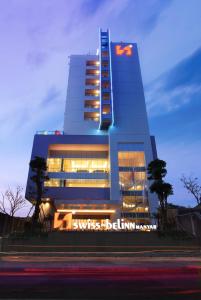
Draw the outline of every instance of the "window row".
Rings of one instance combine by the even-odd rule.
[[[52,178],[47,181],[44,182],[44,186],[47,187],[78,187],[95,188],[105,188],[109,187],[109,182],[108,180],[86,179],[56,179]]]
[[[72,159],[50,158],[47,160],[48,172],[70,172],[77,173],[81,172],[90,173],[108,173],[109,169],[109,163],[107,159]]]

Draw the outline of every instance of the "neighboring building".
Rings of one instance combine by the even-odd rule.
[[[199,238],[201,242],[201,205],[199,205],[193,208],[188,208],[170,204],[168,210],[168,215],[169,223],[173,225],[173,227],[178,229],[179,230],[184,231],[189,234],[198,238]]]
[[[148,185],[146,171],[147,164],[157,157],[154,137],[150,136],[137,48],[136,43],[110,42],[109,31],[100,31],[99,55],[70,55],[70,64],[67,95],[64,124],[64,132],[59,131],[49,132],[43,131],[35,135],[31,159],[37,156],[47,158],[49,180],[44,184],[47,189],[44,199],[53,201],[56,208],[54,215],[54,228],[71,230],[76,222],[81,222],[85,224],[88,219],[103,224],[107,220],[114,221],[119,218],[135,222],[139,224],[153,224],[151,216],[156,210],[158,205],[156,197],[148,192]],[[29,171],[26,196],[30,200],[29,194],[32,183],[30,179],[31,171]],[[49,207],[48,203],[43,205],[46,214]]]

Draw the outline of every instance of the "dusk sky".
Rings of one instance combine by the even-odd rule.
[[[157,144],[159,158],[167,161],[168,176],[166,180],[174,185],[174,195],[168,200],[174,203],[194,206],[196,202],[184,189],[180,180],[181,174],[197,176],[201,184],[201,29],[201,0],[195,0],[41,0],[28,1],[24,0],[0,0],[0,99],[1,103],[0,116],[1,123],[0,130],[0,140],[1,152],[0,159],[1,169],[0,191],[4,191],[8,186],[13,187],[20,183],[25,188],[34,134],[38,130],[48,130],[63,129],[63,119],[67,85],[68,69],[68,55],[73,54],[95,53],[98,46],[98,36],[99,28],[111,30],[111,41],[137,42],[138,46],[151,134],[155,135]]]

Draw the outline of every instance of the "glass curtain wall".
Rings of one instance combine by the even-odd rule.
[[[64,177],[60,176],[60,179],[54,178],[54,174],[51,174],[51,179],[43,184],[47,187],[91,187],[104,188],[109,187],[109,182],[108,178],[109,168],[108,152],[94,151],[70,151],[62,154],[67,157],[57,157],[55,158],[51,157],[47,159],[47,168],[48,173],[69,173],[69,179],[68,175]]]
[[[120,191],[122,199],[122,208],[123,212],[136,213],[140,212],[145,213],[143,212],[148,212],[147,195],[146,177],[145,164],[145,157],[143,151],[119,151],[118,154],[119,176],[119,183]]]

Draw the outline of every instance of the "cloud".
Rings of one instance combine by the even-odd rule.
[[[134,11],[136,12],[135,16],[137,29],[141,34],[149,34],[155,27],[158,23],[161,15],[166,8],[171,4],[172,0],[166,1],[156,0],[144,1],[138,0],[134,0],[136,1],[131,1],[133,5]]]
[[[50,105],[54,100],[54,105],[56,105],[56,101],[57,103],[60,99],[58,98],[62,95],[60,90],[58,89],[54,86],[53,86],[51,87],[47,90],[47,91],[46,95],[42,101],[41,104],[43,106]]]
[[[88,16],[94,15],[105,3],[108,3],[109,5],[108,0],[85,0],[82,4],[80,8],[81,11]]]
[[[201,71],[200,73],[201,67],[201,48],[199,48],[191,55],[185,59],[183,60],[174,68],[167,73],[164,79],[165,81],[165,87],[166,91],[171,91],[172,89],[176,89],[179,87],[191,86],[200,85],[201,81]]]
[[[26,59],[26,62],[30,65],[35,67],[39,67],[43,65],[43,64],[47,62],[48,58],[48,57],[47,53],[38,51],[39,52],[28,52]]]
[[[163,114],[170,113],[176,110],[194,100],[201,96],[201,75],[200,71],[201,67],[201,49],[198,49],[191,55],[179,63],[173,68],[162,75],[147,86],[145,90],[148,108],[151,116]]]

